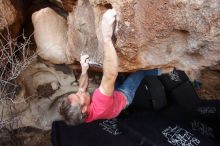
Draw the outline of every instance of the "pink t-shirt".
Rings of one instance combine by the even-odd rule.
[[[119,91],[114,91],[112,96],[107,96],[101,93],[99,88],[94,91],[91,101],[92,99],[88,112],[88,116],[85,120],[85,122],[89,122],[100,119],[110,119],[115,117],[118,116],[121,111],[125,108],[126,104],[126,99],[124,95]]]

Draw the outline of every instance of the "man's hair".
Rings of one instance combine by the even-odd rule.
[[[77,103],[71,104],[71,103],[68,99],[67,97],[61,104],[60,107],[59,111],[61,115],[64,119],[66,124],[71,125],[77,125],[83,123],[85,119],[86,116],[87,115],[82,113],[81,108],[82,106],[81,105]]]

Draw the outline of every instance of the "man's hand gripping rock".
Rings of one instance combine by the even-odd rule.
[[[87,71],[89,68],[89,55],[82,55],[80,58],[80,62],[82,69],[82,75],[87,73]]]
[[[112,35],[113,35],[114,23],[116,19],[116,13],[115,9],[110,9],[106,11],[103,16],[101,25],[102,29],[103,40],[104,42],[107,41],[111,41]]]

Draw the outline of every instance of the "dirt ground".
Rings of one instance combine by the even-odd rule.
[[[4,138],[3,136],[1,140],[0,138],[0,145],[3,146],[51,146],[51,139],[50,134],[51,136],[51,131],[45,131],[33,128],[27,127],[25,128],[24,128],[16,130],[10,132],[4,131]]]
[[[201,84],[201,89],[199,89],[197,93],[201,99],[211,100],[210,99],[220,100],[220,65],[217,65],[212,68],[208,69],[206,69],[202,70],[201,75],[201,80],[202,86]]]

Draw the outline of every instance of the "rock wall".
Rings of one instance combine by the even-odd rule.
[[[220,2],[217,0],[202,0],[198,1],[184,0],[124,0],[120,1],[112,0],[57,0],[61,7],[68,12],[67,21],[56,13],[45,15],[40,11],[41,15],[41,19],[45,19],[42,24],[41,29],[45,26],[53,26],[50,21],[46,21],[47,18],[56,15],[62,19],[64,25],[58,25],[57,21],[57,27],[48,27],[49,31],[56,34],[48,34],[49,37],[40,42],[36,38],[37,46],[50,42],[54,42],[54,37],[59,37],[56,33],[57,30],[63,30],[68,32],[60,37],[68,39],[60,42],[58,46],[63,57],[59,57],[53,49],[48,50],[48,47],[38,47],[47,52],[41,57],[54,63],[65,63],[69,64],[74,63],[79,60],[79,55],[85,53],[89,54],[92,61],[101,64],[103,59],[102,40],[100,31],[100,23],[102,15],[108,8],[115,8],[118,16],[117,18],[116,29],[113,40],[120,60],[120,72],[132,71],[140,69],[165,68],[163,69],[174,67],[184,70],[192,77],[202,69],[218,64],[220,57],[220,27]],[[24,4],[23,0],[17,0],[13,1],[0,1],[1,10],[6,9],[7,13],[0,11],[1,16],[6,19],[1,19],[0,30],[3,30],[7,25],[18,24],[21,26],[21,21],[16,21],[16,17],[24,11],[25,6],[18,8],[18,3]],[[51,58],[47,56],[58,56],[58,61]],[[35,31],[43,36],[42,32],[37,29]],[[26,19],[23,15],[19,20]],[[32,21],[35,24],[39,21]],[[34,0],[32,4],[37,2]],[[53,2],[56,0],[50,0]]]
[[[0,31],[4,30],[6,27],[14,23],[16,18],[16,14],[17,12],[15,8],[11,3],[10,1],[1,1],[0,4],[0,11],[1,9],[0,14],[1,17],[0,22]]]
[[[189,74],[199,70],[203,68],[217,64],[220,59],[220,5],[220,1],[216,0],[202,0],[198,1],[184,0],[124,0],[120,1],[112,0],[78,0],[77,5],[73,7],[73,11],[68,15],[68,45],[67,52],[72,60],[79,59],[78,57],[80,53],[84,52],[88,53],[95,62],[102,63],[102,54],[100,28],[99,26],[103,12],[107,9],[112,7],[116,9],[118,17],[117,30],[114,41],[120,60],[120,67],[121,71],[130,71],[142,68],[148,69],[158,67],[166,68],[169,67],[176,67],[188,71]]]
[[[40,57],[55,64],[59,64],[63,63],[75,66],[79,60],[80,54],[89,54],[91,61],[98,64],[102,64],[103,57],[102,40],[100,26],[101,19],[104,12],[110,8],[115,8],[117,12],[117,19],[116,28],[114,32],[113,41],[119,57],[121,72],[129,72],[140,69],[148,69],[157,68],[168,69],[175,67],[184,70],[194,79],[201,73],[200,79],[207,90],[201,90],[201,97],[206,95],[211,99],[219,99],[220,70],[219,66],[220,58],[220,0],[117,0],[49,0],[59,6],[59,9],[45,1],[37,0],[33,0],[29,16],[34,12],[32,21],[34,26],[34,33],[37,50],[44,54],[39,54]],[[56,69],[64,65],[53,65],[47,62],[42,61],[32,63],[28,69],[22,74],[18,80],[22,88],[20,93],[15,99],[15,111],[18,115],[20,123],[19,127],[26,126],[31,126],[43,129],[49,129],[53,120],[60,118],[58,114],[58,101],[63,95],[77,91],[78,87],[75,70],[72,72]],[[16,32],[12,28],[12,33],[17,35],[22,30],[21,26],[26,18],[23,12],[18,9],[19,0],[2,0],[0,3],[0,10],[8,10],[6,11],[0,11],[0,18],[6,18],[0,20],[0,32],[8,26],[16,25]],[[89,86],[90,93],[99,83],[94,83]],[[3,113],[7,115],[4,120],[10,117],[7,110]],[[97,66],[91,66],[90,71],[97,68]],[[0,104],[0,110],[4,108],[5,104]],[[28,19],[27,25],[30,25],[32,20]],[[20,10],[24,9],[26,7],[20,7]],[[17,14],[23,14],[19,18]],[[51,7],[49,8],[39,9],[44,7]],[[29,34],[33,32],[31,28]],[[98,67],[101,71],[102,66]],[[96,77],[97,81],[101,79]],[[60,8],[64,10],[60,12]]]
[[[23,72],[17,80],[21,88],[19,89],[21,90],[12,103],[9,101],[0,102],[0,110],[3,114],[2,123],[5,123],[5,121],[9,121],[17,124],[11,124],[13,128],[28,127],[33,127],[41,129],[47,130],[51,129],[52,122],[56,120],[61,120],[61,116],[59,114],[59,105],[63,99],[67,97],[71,93],[78,91],[78,81],[79,75],[67,66],[63,64],[61,65],[55,65],[45,61],[37,59]],[[95,82],[101,79],[96,76],[90,76],[88,91],[91,93],[100,85]],[[8,108],[10,104],[14,108]],[[13,113],[13,116],[10,114]]]
[[[1,34],[6,38],[9,32],[12,38],[16,38],[19,36],[23,29],[22,27],[26,19],[27,14],[27,10],[29,7],[31,3],[31,0],[1,0],[0,3],[0,30]]]
[[[38,53],[43,59],[48,60],[55,64],[61,64],[67,62],[66,54],[65,52],[67,41],[67,23],[65,19],[61,16],[56,13],[53,9],[49,8],[46,8],[42,9],[37,12],[33,13],[32,17],[32,21],[34,26],[34,35],[35,41],[37,45],[37,51]]]

